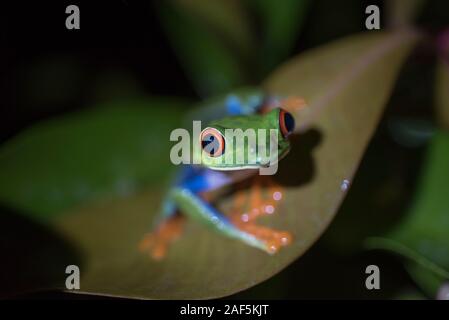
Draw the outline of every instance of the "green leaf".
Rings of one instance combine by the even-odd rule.
[[[436,114],[438,123],[445,129],[449,129],[449,60],[439,59],[437,66],[436,75],[435,94],[435,98]]]
[[[415,199],[410,211],[402,222],[398,224],[397,228],[383,238],[374,238],[368,242],[369,247],[386,249],[397,253],[407,258],[409,271],[416,281],[431,296],[435,296],[437,289],[444,279],[449,279],[449,241],[449,203],[447,195],[449,188],[449,134],[439,130],[435,135],[429,149],[426,161]]]
[[[259,20],[261,32],[258,51],[259,65],[259,73],[264,74],[270,71],[289,55],[296,40],[302,25],[309,2],[308,0],[291,0],[283,1],[281,6],[277,1],[264,0],[248,1]]]
[[[409,0],[405,1],[401,0],[391,0],[386,2],[387,21],[390,27],[404,27],[411,26],[416,19],[426,2],[425,0]]]
[[[288,0],[281,5],[272,1],[254,1],[250,0],[241,2],[233,0],[220,1],[194,0],[175,0],[158,4],[161,21],[178,56],[188,75],[199,93],[204,96],[226,92],[237,86],[251,83],[256,79],[263,77],[288,56],[295,42],[306,11],[308,0]]]
[[[419,264],[414,261],[408,261],[405,265],[407,271],[420,289],[428,298],[432,299],[436,298],[441,287],[444,282],[445,276],[440,275],[440,273],[431,272],[426,268]]]
[[[83,202],[105,196],[125,196],[133,193],[143,185],[154,184],[160,179],[166,176],[165,172],[169,167],[169,131],[180,123],[181,106],[187,105],[173,99],[154,99],[148,100],[122,101],[95,109],[84,111],[53,119],[31,127],[0,147],[0,200],[3,204],[36,218],[43,220],[49,219],[63,211]]]
[[[231,45],[238,55],[248,56],[253,48],[254,42],[252,31],[249,23],[250,19],[248,12],[245,9],[244,3],[237,0],[220,0],[216,1],[198,0],[174,0],[174,4],[181,10],[196,20],[198,20],[213,31],[216,36],[221,38],[225,42]]]
[[[303,96],[310,104],[305,122],[301,120],[302,113],[294,114],[301,125],[301,134],[293,138],[292,151],[281,163],[276,179],[284,187],[284,197],[276,214],[260,222],[268,226],[292,232],[294,239],[293,243],[273,256],[216,234],[193,221],[189,221],[183,235],[173,246],[164,260],[157,262],[137,251],[137,246],[144,233],[149,232],[162,196],[161,188],[150,188],[146,191],[129,197],[101,201],[76,208],[55,222],[55,227],[83,252],[84,260],[81,283],[81,292],[140,298],[206,298],[226,296],[255,285],[277,273],[305,252],[318,238],[333,218],[344,196],[385,105],[397,74],[416,37],[407,33],[367,33],[338,41],[298,56],[278,70],[264,83],[264,87],[274,95],[288,95]],[[233,195],[218,200],[217,206],[227,214],[233,201]]]
[[[399,292],[393,297],[393,300],[414,300],[412,301],[419,300],[426,300],[427,298],[424,294],[416,289],[410,288],[406,288],[404,289],[403,289]]]
[[[243,57],[248,55],[251,49],[251,36],[245,13],[237,1],[206,1],[202,0],[190,1],[179,1],[169,1],[158,4],[158,10],[162,24],[166,31],[178,57],[199,93],[204,96],[216,93],[222,93],[236,86],[242,85],[248,81],[248,70],[243,62]]]

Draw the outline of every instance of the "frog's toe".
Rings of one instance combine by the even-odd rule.
[[[160,260],[164,258],[166,254],[168,247],[169,243],[162,238],[158,237],[158,233],[147,233],[144,237],[139,244],[139,250],[144,253],[148,253],[154,260]]]
[[[248,196],[245,195],[244,191],[238,191],[234,198],[234,206],[230,217],[232,221],[249,222],[253,222],[262,216],[268,216],[274,214],[283,196],[283,189],[279,184],[275,183],[272,179],[268,178],[263,179],[257,176],[254,183],[251,188]],[[268,188],[264,190],[260,187],[265,184]],[[248,204],[250,210],[243,211]]]
[[[151,257],[155,260],[160,260],[165,257],[169,247],[171,243],[177,239],[182,232],[184,223],[184,217],[179,215],[170,218],[162,222],[160,226],[153,232],[146,234],[140,242],[138,247],[140,251],[145,253],[149,253]]]
[[[263,248],[267,253],[273,254],[277,252],[281,247],[289,245],[292,241],[292,236],[289,232],[272,229],[264,226],[256,225],[252,223],[241,223],[236,226],[241,230],[253,236],[259,240],[263,243]]]
[[[139,243],[138,247],[141,252],[145,252],[150,249],[153,245],[155,241],[155,235],[152,233],[147,233],[149,234],[145,234],[143,238]]]

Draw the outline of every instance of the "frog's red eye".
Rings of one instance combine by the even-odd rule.
[[[217,157],[223,154],[225,149],[225,141],[223,135],[217,129],[208,127],[203,130],[200,135],[200,141],[202,149],[211,157]]]
[[[279,123],[281,131],[283,137],[286,138],[294,131],[295,125],[295,121],[291,113],[288,112],[283,109],[280,109],[279,116]]]

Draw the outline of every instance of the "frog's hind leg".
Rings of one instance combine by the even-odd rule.
[[[276,230],[256,224],[257,219],[263,216],[272,215],[276,210],[277,205],[282,198],[282,189],[280,185],[275,184],[271,178],[263,177],[255,177],[254,181],[249,192],[249,198],[245,190],[238,190],[234,196],[234,207],[229,218],[236,227],[245,232],[249,233],[265,242],[269,252],[274,253],[278,251],[283,246],[290,244],[292,237],[289,232]],[[262,198],[263,193],[262,186],[267,186],[267,198]],[[245,209],[248,205],[249,201],[249,208]]]
[[[149,252],[154,259],[159,260],[165,256],[170,244],[178,238],[182,232],[185,220],[185,210],[179,205],[186,203],[191,202],[195,199],[204,204],[210,200],[208,191],[216,189],[230,182],[230,178],[226,175],[222,173],[209,170],[194,168],[190,166],[184,168],[177,180],[175,185],[172,189],[178,192],[169,192],[163,202],[162,211],[159,219],[153,232],[149,233],[144,237],[139,246],[140,250],[144,252]],[[173,197],[178,193],[193,195],[194,199],[189,201]],[[196,216],[190,210],[192,216]]]
[[[307,103],[303,98],[295,96],[290,96],[284,98],[272,97],[268,98],[264,105],[261,109],[261,113],[265,113],[270,111],[275,108],[282,108],[289,112],[293,114],[297,114],[307,107]]]

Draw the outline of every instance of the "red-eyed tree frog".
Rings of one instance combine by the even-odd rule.
[[[280,186],[269,184],[270,199],[264,203],[260,196],[260,185],[256,183],[250,201],[250,210],[244,211],[236,209],[231,215],[225,215],[212,206],[207,195],[212,191],[235,184],[256,174],[273,159],[256,157],[256,161],[239,163],[222,161],[223,157],[249,151],[249,144],[228,144],[225,133],[226,129],[253,129],[257,131],[265,128],[267,133],[273,128],[278,135],[275,152],[269,153],[270,158],[281,159],[290,151],[289,135],[294,131],[295,124],[294,117],[286,109],[301,108],[305,105],[304,100],[297,98],[278,99],[269,97],[257,89],[246,89],[241,92],[230,94],[206,108],[200,109],[200,117],[209,123],[195,140],[200,144],[201,165],[184,165],[168,192],[162,204],[160,216],[155,229],[144,237],[139,246],[141,251],[150,253],[155,260],[164,258],[169,244],[180,235],[186,217],[194,219],[208,226],[219,234],[232,238],[271,254],[277,252],[281,247],[289,244],[292,238],[289,232],[273,230],[254,223],[259,216],[271,214],[282,197]],[[234,196],[236,204],[249,205],[241,192]],[[256,139],[270,139],[270,134],[258,135]],[[271,145],[267,140],[265,145]]]

